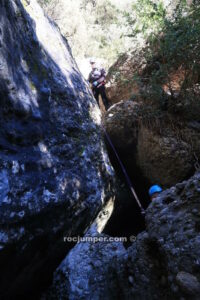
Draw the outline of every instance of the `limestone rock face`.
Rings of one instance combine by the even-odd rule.
[[[53,23],[45,17],[44,13],[35,0],[0,0],[0,129],[0,260],[1,269],[0,282],[0,299],[16,297],[23,295],[36,299],[36,294],[40,293],[40,287],[46,285],[50,279],[53,271],[72,245],[67,247],[63,242],[63,235],[82,234],[113,193],[112,185],[114,174],[105,151],[100,130],[100,112],[90,91],[87,84],[82,77],[72,56],[67,41],[60,35],[59,31]]]
[[[123,158],[123,152],[126,152],[125,163],[129,159],[130,163],[134,162],[143,176],[152,184],[159,183],[165,187],[169,187],[189,177],[195,170],[196,163],[200,154],[200,133],[198,128],[194,127],[195,123],[187,123],[168,117],[157,114],[156,109],[150,106],[146,106],[142,103],[129,100],[119,102],[111,107],[106,114],[104,122],[106,129],[114,144]]]
[[[125,158],[126,165],[137,165],[142,175],[149,181],[149,185],[156,183],[169,187],[180,181],[187,179],[194,173],[196,164],[200,158],[200,111],[199,100],[200,92],[199,83],[197,78],[192,78],[188,83],[182,68],[176,65],[169,71],[167,76],[163,75],[163,80],[159,81],[155,74],[164,67],[164,63],[156,49],[152,51],[153,58],[149,59],[148,52],[151,47],[147,42],[143,49],[123,54],[110,69],[108,76],[108,93],[111,103],[113,104],[107,113],[105,122],[105,126],[112,137],[115,145],[119,151],[126,152],[125,156],[128,157],[129,161]],[[174,4],[169,6],[173,10]]]
[[[135,77],[141,74],[144,69],[146,65],[146,61],[144,57],[141,52],[136,50],[130,53],[125,53],[118,58],[118,59],[109,70],[107,78],[107,92],[109,99],[110,103],[113,104],[117,103],[122,100],[128,100],[134,95],[139,93],[140,88],[137,81]]]
[[[118,242],[106,242],[107,235],[101,234],[95,237],[103,242],[84,242],[77,244],[56,271],[54,278],[53,287],[49,295],[45,299],[118,299],[118,291],[112,281],[108,279],[108,273],[111,271],[110,266],[110,262],[116,259],[120,255],[126,252],[122,244]]]
[[[200,292],[200,284],[196,276],[190,274],[190,273],[181,271],[183,272],[179,272],[176,277],[176,280],[178,284],[182,290],[189,294],[192,294],[194,297],[197,293],[197,296]]]
[[[116,147],[121,149],[130,147],[137,144],[138,130],[139,117],[137,113],[138,107],[139,109],[139,104],[135,103],[131,101],[124,101],[126,102],[121,101],[110,108],[105,117],[104,121],[106,129],[115,144]]]
[[[147,128],[141,125],[138,137],[137,152],[136,159],[137,163],[140,167],[144,175],[148,178],[151,183],[157,182],[166,187],[173,185],[173,182],[178,182],[188,177],[189,174],[193,171],[194,165],[194,161],[193,154],[191,150],[190,145],[186,142],[182,140],[171,134],[162,136],[163,135],[156,134],[151,131],[151,128]]]
[[[161,298],[168,299],[179,299],[182,297],[186,299],[198,299],[200,296],[199,284],[200,280],[199,258],[200,252],[199,241],[200,243],[199,234],[200,198],[200,174],[198,173],[187,181],[180,183],[164,192],[152,202],[147,211],[146,218],[147,229],[128,250],[128,258],[125,258],[124,271],[132,274],[134,283],[131,292],[137,299],[157,299]]]
[[[107,281],[107,273],[109,270],[111,261],[123,253],[125,254],[125,249],[122,243],[118,241],[111,242],[108,240],[113,238],[100,232],[101,230],[98,225],[104,226],[112,211],[112,201],[109,201],[106,207],[100,212],[95,221],[82,239],[76,245],[65,258],[57,269],[54,275],[53,285],[43,297],[43,299],[109,299],[117,298],[118,294],[118,290],[116,290],[111,281]]]
[[[173,299],[194,299],[196,300],[200,298],[200,233],[199,235],[200,224],[199,220],[200,214],[200,173],[196,173],[192,178],[177,185],[165,191],[156,198],[150,205],[146,213],[146,230],[138,235],[135,242],[125,250],[121,242],[110,242],[106,243],[101,241],[94,243],[79,243],[70,253],[57,270],[54,279],[54,287],[56,287],[56,295],[63,300],[62,295],[66,295],[71,299],[102,299],[102,294],[104,299],[164,299],[168,300]],[[101,234],[102,238],[107,236]]]

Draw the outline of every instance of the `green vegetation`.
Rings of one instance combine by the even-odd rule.
[[[100,58],[103,60],[106,67],[110,66],[119,58],[122,53],[126,53],[136,48],[144,48],[142,54],[147,62],[147,67],[141,75],[133,74],[133,81],[140,81],[141,85],[148,85],[148,93],[154,94],[154,98],[163,99],[163,90],[169,94],[173,98],[178,89],[179,93],[186,93],[189,87],[198,83],[200,72],[200,5],[197,1],[175,0],[168,5],[169,1],[163,0],[126,0],[122,1],[114,0],[39,0],[49,15],[59,26],[63,34],[68,40],[76,59],[84,59],[92,56]]]
[[[173,10],[169,11],[169,7],[164,6],[163,1],[159,1],[155,2],[150,0],[138,0],[133,6],[133,11],[126,14],[127,23],[129,27],[129,31],[128,35],[132,38],[136,39],[141,36],[146,41],[144,53],[147,63],[147,67],[142,76],[138,76],[137,80],[149,85],[148,86],[148,93],[152,94],[154,98],[163,99],[163,88],[169,94],[174,101],[176,94],[182,94],[182,99],[186,94],[188,89],[195,85],[199,82],[200,72],[200,4],[194,3],[189,5],[186,1],[177,1],[176,5]]]
[[[80,59],[95,57],[102,59],[107,67],[116,61],[120,54],[127,51],[130,47],[132,42],[126,35],[127,30],[123,10],[131,10],[131,0],[125,0],[121,2],[117,0],[67,0],[40,0],[40,2],[47,13],[59,26],[63,35],[67,38],[72,49],[73,54],[75,58]]]
[[[163,1],[157,1],[157,4],[153,1],[149,0],[138,0],[132,5],[132,9],[131,12],[124,12],[124,16],[126,17],[127,25],[128,28],[130,33],[127,35],[130,37],[137,37],[137,35],[141,33],[144,37],[145,38],[149,37],[151,34],[155,34],[156,33],[164,26],[164,22],[166,15],[166,10],[164,6]]]

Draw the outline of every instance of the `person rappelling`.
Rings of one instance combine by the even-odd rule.
[[[108,99],[106,93],[105,87],[106,79],[106,73],[105,69],[101,68],[98,68],[96,64],[96,60],[93,58],[91,58],[90,61],[91,67],[92,69],[89,75],[88,81],[91,83],[92,87],[92,91],[95,98],[97,102],[99,107],[100,107],[99,102],[99,96],[100,94],[106,111],[108,108]]]
[[[150,187],[149,191],[149,195],[151,199],[152,200],[153,200],[163,191],[161,187],[158,185],[154,185]]]

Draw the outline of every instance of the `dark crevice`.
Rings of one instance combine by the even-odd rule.
[[[130,190],[125,178],[124,174],[116,157],[116,156],[108,142],[105,140],[110,160],[114,168],[119,180],[118,190],[117,192],[114,210],[109,220],[104,229],[104,233],[108,234],[112,236],[121,237],[127,237],[128,241],[131,235],[136,235],[141,232],[145,230],[145,222],[144,217],[141,213],[140,209],[137,203]],[[145,210],[150,202],[148,194],[148,190],[150,183],[142,176],[141,172],[137,166],[135,161],[133,157],[130,157],[130,153],[128,149],[124,151],[116,148],[118,154],[124,166],[136,192]]]

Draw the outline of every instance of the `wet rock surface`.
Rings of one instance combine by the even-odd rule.
[[[63,244],[63,236],[83,233],[107,201],[113,194],[112,186],[114,174],[106,153],[99,126],[101,115],[86,83],[81,75],[73,58],[67,42],[60,34],[55,25],[47,19],[36,1],[0,0],[0,38],[1,42],[0,63],[0,165],[0,264],[1,271],[0,280],[0,299],[16,299],[20,297],[37,298],[43,288],[50,282],[53,271],[73,245]]]
[[[200,206],[200,173],[198,173],[190,179],[181,183],[165,191],[154,200],[147,210],[146,215],[146,230],[137,236],[135,241],[126,251],[120,242],[110,242],[110,244],[102,242],[90,243],[79,243],[70,253],[57,270],[54,279],[55,295],[59,295],[59,297],[65,299],[66,294],[69,299],[102,299],[102,294],[104,299],[148,299],[199,299],[200,295],[200,263],[199,259],[200,255],[200,239],[199,228]]]

